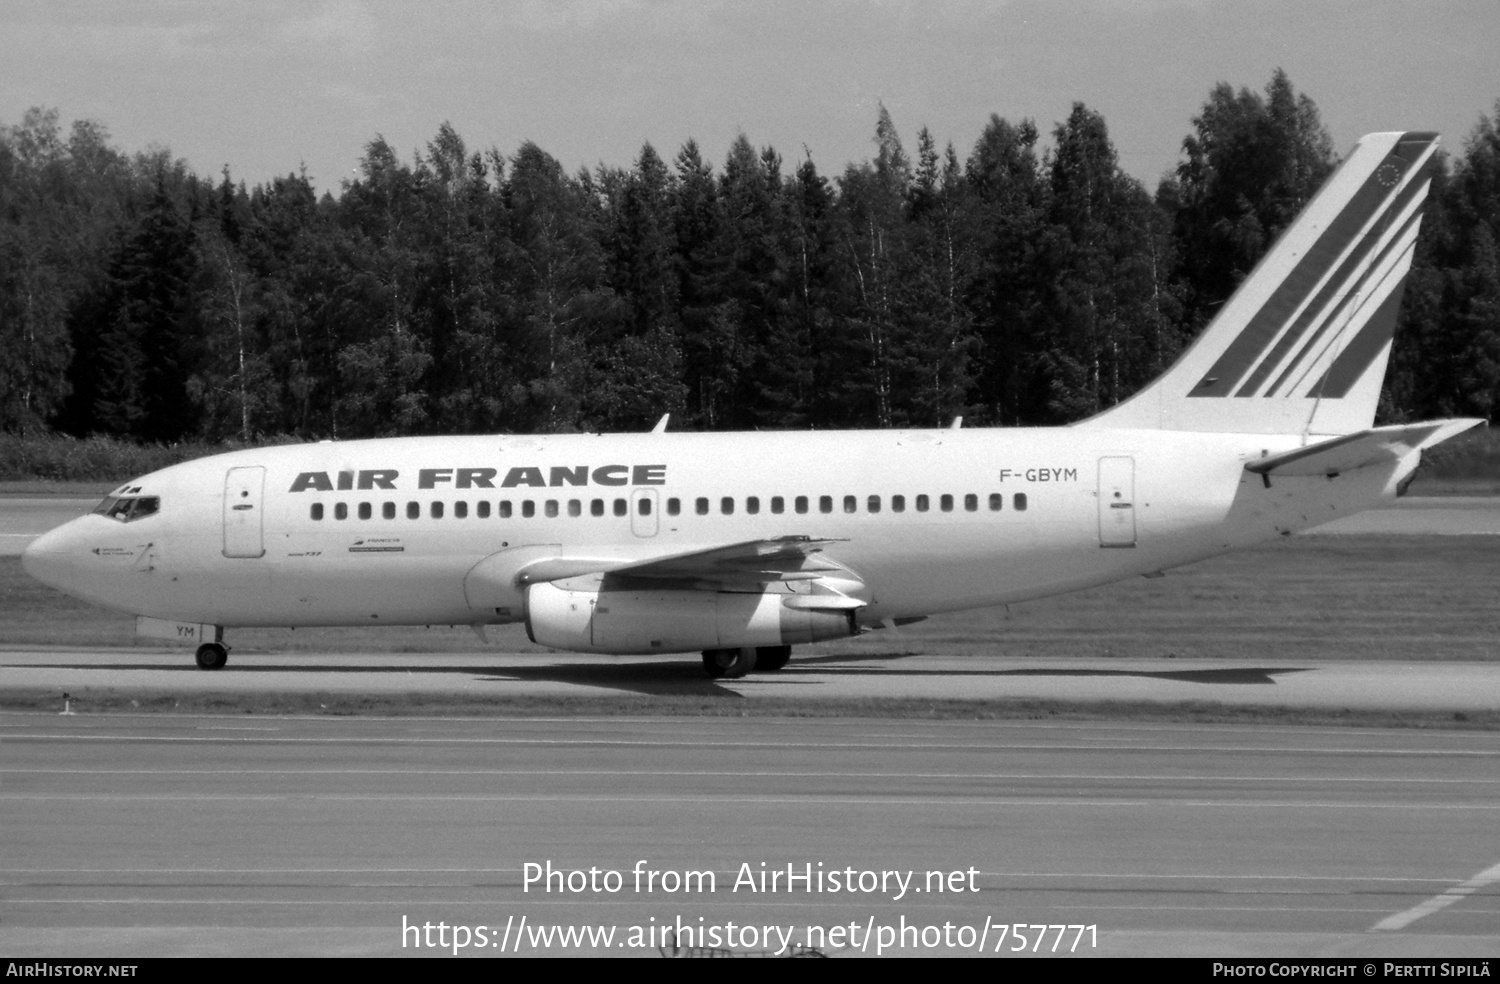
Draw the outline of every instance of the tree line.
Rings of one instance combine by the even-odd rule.
[[[881,106],[870,159],[829,177],[805,154],[793,163],[740,135],[717,168],[691,139],[668,161],[646,144],[632,165],[568,172],[539,146],[473,152],[448,124],[408,163],[378,136],[336,198],[295,173],[255,186],[196,175],[164,149],[126,156],[95,121],[62,127],[57,112],[35,109],[0,131],[0,431],[108,435],[146,442],[413,434],[644,429],[668,411],[682,429],[941,426],[957,415],[976,425],[1071,422],[1119,402],[1161,372],[1196,335],[1338,162],[1315,104],[1278,71],[1261,92],[1216,85],[1184,138],[1180,166],[1152,192],[1121,170],[1102,115],[1077,103],[1044,150],[1036,124],[992,117],[965,158],[923,129],[911,153]],[[1387,420],[1458,414],[1493,417],[1500,388],[1500,131],[1483,116],[1461,151],[1438,164],[1380,413]]]

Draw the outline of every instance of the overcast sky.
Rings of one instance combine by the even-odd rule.
[[[449,120],[473,151],[497,147],[508,156],[529,139],[573,169],[600,164],[629,165],[647,140],[669,159],[689,137],[720,164],[737,132],[795,162],[807,151],[825,175],[870,158],[878,103],[888,107],[909,151],[922,125],[965,158],[990,115],[1034,119],[1047,134],[1077,100],[1103,113],[1125,168],[1154,189],[1215,82],[1261,90],[1279,65],[1318,104],[1341,154],[1365,131],[1436,128],[1454,150],[1500,98],[1500,0],[1006,0],[937,2],[862,0],[303,0],[0,0],[0,124],[15,124],[30,106],[56,107],[64,120],[98,119],[127,152],[164,144],[205,177],[227,165],[251,185],[305,166],[319,190],[333,190],[354,173],[365,145],[379,133],[408,161]]]

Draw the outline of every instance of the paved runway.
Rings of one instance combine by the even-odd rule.
[[[208,674],[195,668],[190,650],[129,648],[99,651],[0,647],[0,687],[86,694],[101,689],[174,693],[257,693],[276,692],[452,696],[456,698],[599,697],[626,694],[808,701],[876,699],[1106,701],[1161,703],[1202,702],[1231,705],[1459,713],[1500,709],[1500,664],[1486,661],[1367,662],[1272,659],[1257,664],[1238,660],[1069,658],[1060,660],[870,652],[798,657],[783,671],[730,681],[705,678],[696,658],[626,657],[496,652],[481,654],[233,654],[226,670]]]
[[[98,504],[99,498],[87,499],[53,497],[45,498],[6,497],[0,497],[0,556],[19,556],[26,545],[41,534],[78,516],[86,514]]]
[[[20,713],[0,713],[0,949],[33,956],[283,954],[436,955],[464,927],[469,954],[519,951],[531,955],[589,952],[657,956],[664,925],[718,932],[715,945],[744,954],[811,942],[836,955],[1011,953],[1018,923],[1027,949],[1053,950],[1118,955],[1495,956],[1500,942],[1500,736],[1484,732],[767,718],[466,720]],[[1460,712],[1500,708],[1500,669],[1486,661],[1424,663],[909,656],[895,646],[800,658],[784,671],[736,681],[705,680],[695,660],[526,654],[350,655],[235,652],[225,672],[201,673],[183,649],[0,648],[0,688],[95,691],[424,693],[437,696],[684,695],[728,701],[847,698],[1125,700]],[[1372,532],[1500,532],[1496,501],[1407,500]],[[870,891],[751,891],[735,880],[788,869],[887,879]],[[525,886],[526,865],[550,862],[562,872],[598,870],[607,884],[549,893]],[[714,892],[633,886],[638,861],[661,878],[712,872]],[[0,551],[24,534],[15,517],[46,518],[58,502],[28,512],[0,502]],[[564,925],[617,935],[569,946],[537,936]],[[925,889],[896,897],[900,877]]]
[[[486,953],[657,955],[663,925],[720,931],[719,943],[740,952],[780,948],[780,931],[839,955],[1007,953],[1046,929],[1040,950],[1115,955],[1489,955],[1500,953],[1500,736],[1472,733],[1256,727],[772,719],[452,720],[294,719],[0,713],[0,891],[5,899],[0,951],[30,955],[300,954],[435,955],[413,926],[466,927],[472,955],[484,926]],[[590,926],[615,938],[569,947],[540,939],[555,926]],[[551,863],[560,880],[526,886],[527,866]],[[773,891],[759,891],[761,872],[783,872]],[[786,867],[817,880],[786,883]],[[724,938],[728,924],[756,933]]]

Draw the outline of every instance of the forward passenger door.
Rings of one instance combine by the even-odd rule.
[[[223,555],[228,558],[259,558],[265,554],[263,538],[263,495],[265,468],[260,466],[232,468],[227,472],[223,502]]]

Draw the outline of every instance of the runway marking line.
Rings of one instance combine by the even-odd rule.
[[[442,737],[424,738],[396,735],[384,736],[278,736],[257,737],[225,735],[135,735],[106,733],[34,732],[6,735],[13,741],[188,743],[343,744],[595,746],[648,747],[698,747],[702,742],[653,738],[631,739],[605,738]],[[907,751],[1100,751],[1098,744],[966,743],[951,741],[918,741],[908,742],[821,742],[820,748],[867,750],[895,748]],[[1500,749],[1341,748],[1254,746],[1234,749],[1237,753],[1296,754],[1327,756],[1475,757],[1500,758]],[[1135,745],[1115,749],[1122,754],[1146,752],[1223,752],[1225,747],[1214,745],[1162,745]]]
[[[842,795],[777,796],[767,797],[710,794],[606,795],[574,794],[429,794],[303,793],[299,792],[199,794],[195,793],[125,794],[58,793],[0,793],[0,802],[70,801],[90,804],[130,802],[272,802],[276,801],[325,802],[579,803],[644,804],[705,803],[763,806],[790,804],[867,805],[925,808],[935,804],[974,807],[1035,807],[1150,808],[1163,805],[1161,800],[1130,798],[1007,797],[1002,795],[929,797],[917,793],[896,796]],[[1470,803],[1355,803],[1294,800],[1212,800],[1192,798],[1170,801],[1173,808],[1222,809],[1283,809],[1289,807],[1342,810],[1500,811],[1500,802]]]
[[[164,875],[284,875],[288,874],[377,875],[415,874],[428,875],[522,875],[521,867],[478,868],[470,867],[361,867],[339,868],[314,867],[218,868],[21,868],[0,868],[0,876],[41,875],[120,875],[141,874]],[[1446,879],[1405,876],[1270,874],[1251,874],[1195,873],[1161,874],[1133,872],[1091,872],[979,871],[985,879],[1081,879],[1148,881],[1243,881],[1295,882],[1302,881],[1345,883],[1448,884]],[[1254,890],[1230,889],[1222,894],[1251,894]],[[734,868],[714,869],[716,874],[734,875]]]
[[[1500,862],[1467,880],[1402,912],[1391,915],[1371,927],[1370,932],[1388,932],[1400,930],[1418,920],[1452,905],[1492,884],[1500,883]]]
[[[1169,774],[988,773],[898,772],[775,770],[750,771],[724,770],[483,769],[76,769],[0,768],[0,775],[171,776],[234,776],[255,775],[293,777],[370,775],[475,776],[513,777],[518,776],[577,777],[610,776],[672,777],[893,779],[1067,781],[1359,783],[1437,785],[1500,784],[1500,778],[1457,778],[1309,776],[1256,776]]]

